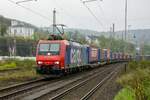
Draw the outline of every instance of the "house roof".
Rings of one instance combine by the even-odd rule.
[[[30,28],[35,29],[29,25],[14,25],[10,27],[14,28],[19,27]]]
[[[36,27],[28,23],[22,21],[18,21],[18,20],[13,19],[10,21],[16,21],[17,23],[17,25],[10,26],[13,27],[23,27],[30,28],[34,28]]]

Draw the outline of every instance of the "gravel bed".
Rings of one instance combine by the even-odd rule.
[[[12,75],[15,77],[11,77],[12,74],[23,73],[21,72],[29,71],[31,70],[17,69],[15,70],[1,71],[0,74],[1,78],[0,76],[0,89],[2,89],[2,88],[14,85],[26,82],[31,81],[42,78],[40,75],[37,75],[29,77],[16,78],[15,75]],[[20,74],[17,75],[19,76]]]
[[[63,98],[61,99],[68,100],[77,100],[83,96],[84,94],[85,96],[85,93],[95,86],[98,82],[102,80],[103,78],[104,77],[108,74],[106,73],[103,74],[102,73],[99,77],[92,80],[88,83],[87,83],[82,87],[80,87],[80,88],[76,90],[76,93],[72,92],[69,92],[73,94],[67,96],[67,95]],[[76,82],[75,82],[64,87],[52,92],[48,92],[50,93],[43,96],[42,97],[42,98],[37,99],[40,100],[50,100],[48,99],[58,94],[67,89],[80,82],[82,81],[78,81]],[[86,75],[84,74],[95,71],[99,69],[100,72],[101,71],[105,69],[106,69],[106,67],[109,68],[111,67],[118,66],[118,64],[114,64],[113,66],[111,65],[105,65],[105,67],[102,67],[97,69],[94,69],[88,72],[88,71],[86,72],[76,73],[74,77],[72,75],[71,77],[73,81],[73,78],[78,77],[82,75]],[[53,88],[55,87],[49,86],[49,88]],[[113,70],[112,68],[110,69]],[[109,72],[111,72],[110,70]]]
[[[110,70],[108,71],[103,73],[94,78],[86,83],[82,86],[73,91],[72,91],[68,94],[64,96],[61,100],[78,100],[84,96],[85,94],[86,93],[92,89],[94,85],[95,87],[105,76],[111,72]]]
[[[119,91],[122,87],[117,83],[116,82],[117,77],[119,76],[124,69],[124,65],[122,64],[119,65],[120,68],[116,74],[109,80],[98,90],[93,94],[95,95],[91,95],[93,96],[88,100],[113,100],[115,96]]]
[[[22,97],[26,97],[23,99],[34,98],[32,97],[40,95],[45,92],[47,92],[56,88],[63,86],[63,84],[66,84],[70,81],[76,80],[77,78],[84,77],[90,73],[93,73],[93,71],[97,71],[97,69],[93,69],[95,70],[84,71],[86,72],[80,72],[77,74],[78,73],[64,77],[61,77],[60,80],[61,80],[59,83],[59,81],[53,84],[46,85],[40,88],[34,89],[36,90],[31,91],[29,95],[25,95]],[[51,95],[45,95],[42,99],[45,100]],[[60,93],[57,91],[53,92],[50,94],[52,95],[55,94],[56,96],[56,92]],[[100,70],[98,71],[106,69],[103,67],[99,68]],[[63,87],[67,89],[69,85],[66,87],[67,86]],[[39,94],[40,92],[41,94]]]
[[[58,86],[56,85],[62,84],[68,81],[70,81],[74,79],[79,77],[84,76],[89,73],[93,73],[91,72],[98,70],[100,71],[103,70],[107,67],[112,67],[117,66],[115,67],[120,66],[120,67],[124,64],[113,64],[113,66],[111,65],[105,65],[105,67],[96,68],[92,70],[85,71],[77,73],[63,77],[60,78],[61,80],[62,81],[55,84],[51,84],[47,85],[44,86],[31,91],[28,93],[22,96],[25,97],[30,96],[43,90],[45,90],[49,88],[53,88]],[[63,98],[61,99],[64,100],[77,100],[83,96],[88,91],[106,76],[109,73],[105,73],[100,75],[99,76],[98,78],[94,78],[89,82],[88,82],[83,86],[82,86],[74,91],[69,93],[72,95],[67,95]],[[114,80],[118,75],[117,74],[115,78],[114,76],[114,79],[109,82],[106,83],[110,83],[103,86],[107,88],[102,89],[104,90],[98,93],[98,91],[94,94],[98,94],[94,96],[95,97],[90,100],[113,100],[108,97],[113,98],[114,96],[118,91],[121,87],[117,84],[116,84]],[[80,81],[76,82],[75,82],[64,87],[56,91],[52,92],[49,94],[45,95],[42,99],[40,97],[40,100],[49,100],[47,99],[69,88],[75,84],[76,84]],[[14,82],[9,82],[11,83],[7,83],[10,84],[16,83]],[[107,98],[105,98],[105,94],[106,96]],[[22,98],[17,98],[20,99]]]

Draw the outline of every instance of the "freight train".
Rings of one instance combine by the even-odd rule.
[[[131,55],[127,54],[124,54],[120,52],[119,53],[115,52],[115,53],[110,50],[112,49],[104,49],[91,46],[87,45],[81,45],[80,43],[64,40],[41,40],[38,42],[36,54],[37,69],[37,73],[41,74],[45,74],[47,75],[51,74],[55,75],[62,74],[66,74],[71,73],[75,71],[80,71],[91,67],[92,64],[109,63],[115,62],[128,60],[131,59]]]

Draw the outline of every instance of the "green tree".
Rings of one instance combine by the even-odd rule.
[[[7,34],[7,26],[5,25],[0,25],[1,26],[0,29],[0,35],[3,36]]]
[[[150,55],[150,45],[146,44],[144,46],[144,54],[146,55]]]
[[[131,53],[135,52],[134,51],[134,44],[126,42],[123,41],[118,39],[119,40],[117,40],[113,38],[110,40],[110,38],[106,38],[106,37],[102,35],[103,36],[98,37],[99,45],[101,48],[112,48],[110,49],[114,52],[120,52],[118,51],[123,52],[124,50],[125,45],[126,47],[126,52]]]

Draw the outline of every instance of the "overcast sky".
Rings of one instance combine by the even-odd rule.
[[[44,17],[42,17],[31,12],[15,4],[14,4],[7,0],[0,0],[0,15],[2,15],[6,17],[20,20],[33,24],[37,26],[50,26],[52,23],[52,12],[55,7],[57,11],[57,23],[62,23],[66,25],[70,28],[78,28],[95,30],[100,31],[106,31],[110,30],[111,23],[115,23],[116,27],[116,30],[123,30],[124,28],[124,16],[125,0],[105,0],[101,1],[99,0],[92,2],[88,3],[87,5],[96,16],[98,18],[99,22],[91,15],[86,7],[82,4],[80,0],[37,0],[37,2],[33,1],[19,4],[23,6],[30,9],[35,12],[43,16]],[[137,29],[150,28],[150,0],[128,0],[128,25],[131,25],[130,29]],[[16,2],[22,0],[11,0]]]

